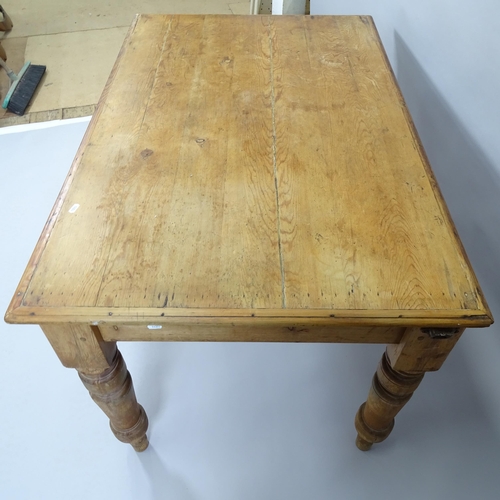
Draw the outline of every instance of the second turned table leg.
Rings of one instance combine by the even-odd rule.
[[[388,346],[380,362],[372,382],[367,401],[361,405],[356,415],[355,426],[358,433],[356,444],[361,451],[368,451],[374,443],[378,443],[386,439],[392,431],[394,424],[394,418],[409,400],[422,380],[425,372],[438,370],[458,340],[463,330],[458,328],[409,328],[405,333],[400,343]]]
[[[367,400],[359,409],[355,419],[355,426],[358,433],[356,441],[356,446],[363,451],[369,450],[373,444],[383,441],[388,437],[394,426],[394,418],[409,400],[423,378],[424,374],[413,374],[398,372],[391,367],[386,353],[384,353],[373,379]]]
[[[148,420],[144,409],[137,402],[131,377],[121,354],[117,348],[115,342],[104,342],[97,327],[70,324],[58,325],[53,325],[44,325],[42,329],[64,366],[76,368],[83,383],[88,390],[92,398],[110,419],[110,427],[116,438],[125,443],[130,443],[136,451],[144,451],[148,446],[148,440],[146,434],[148,426]]]

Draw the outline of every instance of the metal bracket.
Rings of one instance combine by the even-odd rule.
[[[422,332],[428,334],[430,338],[435,339],[448,339],[459,333],[460,329],[458,328],[421,328]]]

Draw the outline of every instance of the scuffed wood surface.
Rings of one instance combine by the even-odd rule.
[[[140,314],[162,318],[206,316],[212,318],[249,317],[263,311],[267,316],[314,318],[317,311],[335,324],[338,310],[346,325],[369,317],[372,324],[430,324],[487,326],[492,318],[455,231],[391,71],[371,18],[359,16],[202,16],[140,15],[129,33],[63,190],[5,318],[17,322],[97,321],[112,313],[114,323],[141,321]]]

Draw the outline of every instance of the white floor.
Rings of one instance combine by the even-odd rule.
[[[458,345],[441,371],[427,375],[417,393],[400,415],[391,438],[364,454],[354,447],[353,417],[366,394],[383,346],[276,344],[121,344],[121,348],[135,382],[136,394],[150,416],[150,449],[139,455],[113,438],[104,415],[90,399],[74,371],[63,368],[37,327],[0,324],[0,496],[1,500],[86,499],[256,500],[297,499],[437,499],[496,499],[500,497],[500,389],[493,377],[500,358],[499,329],[496,325],[486,331],[471,331]],[[86,127],[86,121],[56,125],[51,128],[14,133],[6,128],[0,132],[0,229],[1,233],[0,308],[4,312],[25,266]],[[491,295],[488,282],[484,290],[495,315],[500,319],[500,297]]]

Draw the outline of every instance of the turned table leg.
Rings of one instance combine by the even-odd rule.
[[[358,410],[355,420],[355,426],[358,433],[356,440],[356,446],[363,451],[369,450],[374,443],[378,443],[386,439],[392,431],[394,424],[394,418],[409,400],[422,380],[425,372],[438,370],[458,340],[464,329],[454,328],[408,328],[400,343],[396,345],[390,345],[385,352],[374,376],[367,400]]]
[[[395,416],[409,400],[423,378],[423,373],[414,375],[396,371],[391,366],[386,353],[384,353],[372,382],[367,401],[361,405],[355,419],[355,426],[358,433],[356,445],[359,449],[365,451],[370,449],[373,443],[377,443],[385,440],[393,429]]]
[[[64,366],[76,368],[83,383],[88,390],[92,398],[110,419],[110,427],[117,439],[125,443],[130,443],[136,451],[144,451],[148,446],[148,440],[146,434],[148,426],[148,420],[145,411],[137,402],[131,377],[121,354],[117,348],[115,342],[104,342],[98,328],[85,325],[44,325],[42,329]]]
[[[130,443],[136,451],[144,451],[148,445],[146,433],[148,426],[148,421],[145,411],[137,402],[131,378],[119,349],[115,349],[115,356],[109,368],[97,375],[79,372],[80,379],[88,390],[92,398],[110,419],[110,427],[117,439],[125,443]]]

